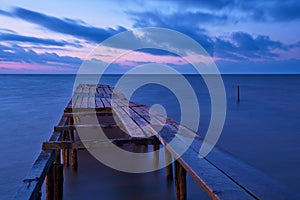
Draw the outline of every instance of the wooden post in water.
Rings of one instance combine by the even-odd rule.
[[[187,199],[186,188],[186,170],[182,167],[178,161],[175,161],[175,178],[176,192],[176,196],[177,200],[185,200]]]
[[[69,167],[69,163],[70,163],[69,159],[70,155],[69,157],[70,152],[69,154],[70,150],[69,149],[65,149],[64,162],[63,164],[66,164],[67,167]],[[70,131],[72,130],[66,130],[68,131],[64,131],[64,140],[70,140]],[[71,125],[70,117],[69,116],[67,123],[69,125]]]
[[[153,146],[153,150],[154,160],[154,164],[156,168],[158,166],[159,158],[159,150],[158,152],[159,148],[159,143],[155,143]]]
[[[63,164],[67,166],[68,168],[69,164],[69,149],[65,148],[62,149],[62,154]],[[60,140],[64,141],[68,140],[68,136],[67,131],[62,131],[62,139]]]
[[[63,166],[60,161],[60,154],[59,150],[55,150],[55,158],[53,166],[54,176],[54,200],[62,200],[63,198]]]
[[[240,102],[240,86],[238,84],[237,89],[237,100],[239,104]]]
[[[76,149],[72,149],[71,156],[72,164],[72,168],[75,172],[78,168],[77,152],[77,150]],[[69,137],[72,142],[73,140],[74,142],[75,138],[74,134],[75,130],[73,130],[68,133],[70,134]],[[70,124],[73,125],[74,125],[75,119],[73,118],[69,118]]]
[[[53,163],[52,163],[49,169],[48,173],[46,177],[46,200],[51,200],[53,199],[54,191],[54,178],[53,167]]]
[[[168,180],[172,180],[173,176],[172,169],[172,157],[169,151],[165,148],[165,154],[166,170],[166,176]]]

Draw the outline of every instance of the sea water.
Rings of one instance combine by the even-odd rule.
[[[299,195],[300,187],[300,174],[298,170],[300,166],[300,79],[300,75],[222,75],[226,91],[227,111],[225,124],[217,146],[223,150],[244,162],[258,169],[271,178],[288,187]],[[66,105],[71,97],[75,76],[71,75],[0,75],[0,195],[0,199],[11,199],[35,160],[41,149],[41,143],[47,140],[61,116]],[[175,94],[165,87],[153,83],[141,87],[132,94],[131,100],[150,106],[160,104],[164,107],[168,116],[178,121],[181,119],[180,103]],[[200,120],[198,134],[204,136],[210,123],[211,111],[210,95],[201,76],[191,75],[185,75],[196,94],[200,107]],[[162,198],[174,198],[174,189],[164,182],[164,173],[160,172],[143,176],[131,177],[124,182],[129,185],[141,181],[155,183],[163,188],[159,193]],[[101,83],[114,85],[121,76],[107,75],[100,80]],[[197,199],[197,186],[193,185],[188,191],[189,199]],[[79,174],[66,174],[67,183],[75,179]],[[240,85],[241,100],[239,104],[237,101],[237,85]],[[98,187],[106,187],[107,181],[99,182]],[[131,80],[141,79],[144,75],[135,75]],[[151,194],[147,188],[139,188],[140,191]],[[130,199],[130,194],[126,198],[126,193],[122,193],[122,199]],[[117,173],[109,170],[104,172],[112,175]],[[162,78],[171,75],[153,75]],[[125,180],[126,176],[121,180],[114,180],[119,181]],[[115,195],[115,199],[121,196]]]

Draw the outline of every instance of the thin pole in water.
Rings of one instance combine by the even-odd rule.
[[[237,89],[237,100],[239,104],[240,102],[240,86],[238,84]]]

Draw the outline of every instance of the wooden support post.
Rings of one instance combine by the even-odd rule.
[[[157,167],[158,166],[159,158],[159,150],[158,152],[159,148],[159,143],[155,143],[153,146],[153,150],[154,162],[154,166]]]
[[[187,199],[186,186],[186,171],[180,164],[179,176],[180,192],[180,200],[185,200]]]
[[[72,150],[71,154],[72,168],[75,171],[77,171],[78,167],[77,150],[78,149],[72,149],[71,152]],[[69,137],[71,141],[74,141],[75,140],[74,133],[75,135],[75,130],[71,130],[69,133]],[[74,118],[69,118],[70,124],[70,125],[74,125],[74,120],[75,122]]]
[[[176,161],[174,162],[175,166],[175,179],[176,195],[176,199],[179,200],[180,200],[180,192],[179,177],[179,169],[180,163],[179,165],[178,161]]]
[[[54,178],[53,167],[53,163],[52,163],[49,169],[48,173],[46,177],[46,200],[52,200],[54,196]]]
[[[172,157],[168,150],[165,148],[165,154],[166,170],[166,176],[168,180],[172,180],[173,176],[172,167]]]
[[[53,166],[54,176],[54,200],[62,200],[63,198],[63,166],[60,162],[59,150],[57,150]]]
[[[176,192],[176,196],[177,200],[185,200],[187,199],[186,188],[186,170],[182,167],[178,161],[175,161],[175,178]]]
[[[36,200],[41,200],[42,196],[42,192],[41,189],[38,193],[37,198],[36,196]]]
[[[64,161],[63,165],[64,163],[68,168],[69,166],[69,162],[70,164],[69,159],[70,150],[69,149],[65,149],[64,151],[65,153],[64,157]],[[64,131],[64,135],[65,135],[64,139],[66,140],[70,140],[71,138],[70,139],[70,134],[71,130],[66,130],[68,131]],[[67,124],[70,125],[71,125],[71,119],[72,118],[68,117]]]
[[[68,167],[69,165],[69,149],[65,148],[61,150],[63,151],[62,152],[63,164]],[[64,141],[69,140],[68,136],[67,131],[62,131],[63,137],[62,136],[62,141]]]
[[[240,102],[240,86],[238,84],[237,89],[237,100],[239,104]]]
[[[148,144],[144,144],[143,146],[142,144],[142,151],[143,153],[147,153],[148,151]]]

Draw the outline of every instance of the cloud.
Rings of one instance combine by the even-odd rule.
[[[35,37],[28,36],[24,36],[13,33],[0,33],[0,37],[1,41],[13,41],[24,42],[28,43],[44,45],[48,46],[69,46],[82,47],[79,43],[75,42],[73,43],[67,42],[63,40],[59,40],[47,39]]]
[[[120,26],[116,29],[110,28],[107,29],[90,26],[83,22],[79,20],[63,19],[58,18],[22,8],[16,7],[12,14],[17,17],[34,24],[38,25],[54,32],[70,35],[79,38],[98,43],[115,34],[126,30],[125,28]]]
[[[215,57],[234,60],[257,59],[268,59],[280,56],[273,51],[277,49],[286,51],[292,46],[297,46],[297,44],[290,45],[285,45],[281,42],[272,40],[269,36],[263,35],[253,36],[248,33],[242,32],[233,32],[227,40],[219,37],[210,37],[204,28],[200,28],[201,20],[196,17],[197,13],[192,14],[189,12],[178,14],[165,14],[155,11],[151,12],[147,11],[148,12],[128,12],[134,21],[134,26],[137,27],[152,26],[168,28],[181,32],[192,38],[205,48],[210,55]],[[207,16],[205,20],[213,22],[218,20],[215,15]],[[198,18],[202,18],[200,14]],[[169,22],[176,22],[177,23],[171,23]],[[227,17],[221,17],[225,19]]]
[[[177,11],[170,14],[165,14],[160,11],[150,11],[140,12],[128,11],[127,14],[130,15],[135,22],[135,26],[144,27],[148,27],[161,25],[166,26],[174,26],[174,24],[177,24],[177,26],[185,26],[191,22],[192,21],[193,22],[195,26],[199,26],[201,24],[221,24],[225,23],[228,19],[227,15],[223,14],[219,14],[219,15],[211,13],[199,11],[191,12],[192,11],[183,12]],[[163,15],[163,18],[159,17]],[[170,23],[172,22],[177,22],[175,23]]]
[[[13,47],[9,47],[4,45],[0,45],[0,61],[5,62],[12,62],[27,63],[31,64],[52,65],[56,65],[71,68],[76,68],[83,62],[80,58],[68,56],[61,56],[55,53],[43,53],[39,54],[32,50],[25,50],[21,47],[17,45],[13,45]]]
[[[183,6],[190,6],[194,7],[195,6],[199,6],[210,9],[221,9],[230,6],[236,2],[235,0],[215,0],[211,1],[203,0],[197,0],[185,1],[177,0],[178,3]]]
[[[178,31],[187,35],[195,40],[201,44],[206,50],[209,54],[213,54],[213,42],[209,36],[205,34],[205,29],[201,28],[197,22],[202,20],[206,20],[210,17],[203,13],[204,19],[198,18],[196,14],[189,13],[177,15],[176,14],[168,15],[162,14],[164,13],[153,11],[155,12],[127,12],[127,14],[131,16],[134,21],[134,28],[153,27],[160,27],[167,28]],[[194,21],[189,18],[192,16],[196,21]]]
[[[260,59],[272,59],[277,58],[280,56],[278,53],[274,53],[274,50],[281,50],[286,51],[295,46],[293,45],[286,45],[278,41],[271,40],[269,36],[261,35],[256,36],[256,37],[244,32],[233,32],[227,40],[219,38],[216,38],[215,43],[215,56],[225,59],[241,60]]]
[[[231,6],[231,5],[236,3],[236,0],[214,0],[210,1],[206,0],[190,0],[186,1],[180,0],[163,0],[165,1],[157,0],[152,0],[152,2],[164,3],[168,5],[174,4],[178,6],[178,8],[193,8],[198,7],[215,10],[225,8]],[[139,3],[142,4],[148,1],[140,0]]]
[[[11,17],[13,16],[11,13],[0,9],[0,15]]]
[[[290,21],[299,20],[300,18],[300,2],[297,0],[291,0],[281,1],[273,0],[265,1],[253,0],[251,1],[240,1],[238,5],[238,6],[235,7],[241,11],[239,12],[242,12],[255,21],[272,22],[286,22]]]

